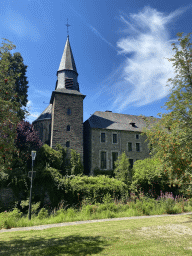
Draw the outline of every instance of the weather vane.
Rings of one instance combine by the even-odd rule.
[[[69,25],[68,22],[68,18],[67,20],[67,25],[66,23],[67,29],[67,36],[69,36],[69,34],[68,27],[72,25]]]

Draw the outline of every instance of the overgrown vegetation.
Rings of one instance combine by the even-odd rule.
[[[39,208],[40,202],[36,204],[32,205],[32,218],[30,222],[27,215],[28,214],[23,214],[20,210],[16,208],[10,212],[4,212],[0,213],[0,228],[5,228],[20,227],[54,223],[77,221],[81,220],[98,219],[111,218],[122,217],[137,216],[148,215],[169,214],[173,214],[192,211],[192,199],[187,200],[182,197],[173,197],[173,193],[167,193],[163,194],[161,191],[161,195],[156,199],[147,197],[140,193],[139,197],[132,193],[130,197],[123,200],[118,200],[109,194],[104,195],[102,199],[102,203],[93,202],[92,197],[84,197],[80,204],[73,207],[68,207],[64,201],[60,202],[59,207],[51,208],[47,207]],[[22,206],[26,205],[25,201]]]

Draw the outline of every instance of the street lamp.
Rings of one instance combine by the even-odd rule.
[[[29,204],[29,213],[28,217],[30,221],[31,219],[31,205],[32,191],[32,186],[33,178],[33,174],[34,174],[37,172],[33,172],[33,162],[35,159],[36,155],[36,151],[31,151],[32,161],[32,172],[31,170],[28,174],[31,179],[30,193]]]

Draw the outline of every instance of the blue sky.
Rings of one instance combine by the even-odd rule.
[[[175,75],[171,63],[166,59],[172,56],[172,43],[176,41],[176,33],[181,32],[187,33],[192,32],[192,7],[189,0],[178,1],[168,0],[151,1],[119,0],[71,0],[67,1],[63,0],[0,0],[0,38],[6,38],[12,41],[24,58],[24,63],[28,66],[27,75],[29,83],[28,98],[28,106],[30,111],[29,122],[34,121],[48,105],[52,91],[55,89],[56,77],[67,36],[66,22],[68,17],[70,26],[69,31],[70,42],[79,75],[78,79],[81,93],[85,94],[84,105],[84,120],[88,119],[95,111],[101,111],[110,110],[117,113],[152,116],[156,116],[160,112],[164,112],[163,106],[170,92],[170,87],[166,86],[167,79]]]

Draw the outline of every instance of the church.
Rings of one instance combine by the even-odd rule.
[[[111,111],[104,111],[106,112],[97,111],[87,120],[83,124],[83,101],[86,96],[81,93],[78,81],[78,74],[69,40],[69,35],[67,38],[63,53],[57,74],[57,79],[55,88],[50,98],[50,103],[48,106],[33,123],[34,128],[39,132],[39,135],[42,142],[47,144],[54,149],[55,149],[57,142],[69,150],[74,148],[79,153],[84,164],[85,174],[89,174],[92,175],[95,168],[98,168],[104,170],[110,170],[114,169],[114,163],[122,152],[126,152],[132,167],[136,160],[140,160],[149,157],[149,151],[146,140],[146,136],[141,136],[143,128],[147,126],[144,117],[140,116],[114,113]]]

